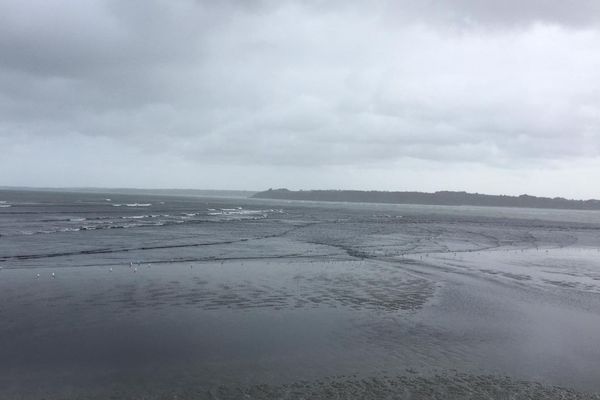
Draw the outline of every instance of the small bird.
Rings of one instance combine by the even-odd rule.
[[[55,274],[53,271],[51,275],[53,279],[54,277],[55,279]]]
[[[39,279],[40,278],[40,274],[38,272],[36,275],[36,279]]]

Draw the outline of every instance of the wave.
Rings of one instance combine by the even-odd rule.
[[[84,218],[82,217],[76,217],[42,220],[42,222],[53,223],[50,227],[33,231],[20,231],[13,235],[30,235],[60,233],[67,233],[83,231],[90,231],[114,229],[125,229],[182,224],[197,224],[213,222],[224,222],[265,219],[272,213],[283,213],[283,210],[272,209],[256,210],[248,210],[240,207],[207,213],[194,212],[184,213],[180,215],[162,214],[148,214],[124,216],[100,216]],[[83,222],[83,224],[72,224],[75,222]],[[197,216],[201,218],[192,218]]]
[[[270,213],[283,213],[283,209],[268,209],[252,210],[244,209],[241,207],[236,208],[223,208],[219,211],[213,210],[213,212],[209,212],[208,215],[213,216],[262,216],[266,218]]]
[[[128,203],[124,204],[118,203],[113,203],[112,206],[115,207],[120,207],[124,206],[129,207],[149,207],[153,205],[150,203]]]
[[[114,224],[106,225],[108,224],[96,225],[83,225],[75,227],[63,227],[52,229],[45,229],[34,231],[19,231],[18,235],[34,235],[47,234],[64,233],[84,231],[90,231],[112,229],[125,229],[141,227],[148,226],[161,226],[169,224],[168,222],[164,221],[157,221],[159,222],[147,223],[134,223]]]
[[[147,214],[143,215],[128,215],[117,217],[118,218],[127,220],[128,219],[152,219],[160,217],[167,218],[171,218],[172,216],[168,214]]]
[[[0,208],[6,208],[13,207],[11,206],[13,205],[9,204],[2,203],[1,205],[0,203]]]
[[[100,221],[111,220],[115,218],[114,216],[97,216],[95,217],[80,217],[60,218],[56,218],[42,219],[38,221],[46,223],[51,222],[72,222],[95,221]]]

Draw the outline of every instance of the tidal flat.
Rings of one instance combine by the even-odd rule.
[[[600,212],[589,211],[300,202],[247,199],[112,194],[0,191],[0,398],[37,399],[237,399],[282,399],[327,398],[332,399],[521,398],[600,399]]]

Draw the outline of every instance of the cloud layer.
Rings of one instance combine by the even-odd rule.
[[[436,188],[516,192],[531,186],[540,170],[550,179],[577,173],[599,178],[594,172],[600,155],[600,4],[596,1],[478,1],[474,0],[369,2],[273,1],[238,2],[166,1],[32,0],[0,2],[0,106],[1,184],[247,187],[249,181],[258,189],[267,186],[312,187],[364,187],[395,190]],[[557,195],[600,196],[581,182],[569,187],[553,187]],[[471,178],[448,186],[448,171]],[[537,192],[548,195],[554,190],[550,181]],[[394,172],[411,171],[412,177],[395,178]],[[253,172],[253,180],[237,177],[241,171]],[[413,177],[426,174],[428,183]]]

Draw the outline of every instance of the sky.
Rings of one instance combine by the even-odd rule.
[[[0,186],[185,188],[258,190],[283,187],[292,189],[455,190],[494,194],[523,194],[600,199],[600,2],[596,0],[373,0],[236,1],[164,0],[0,0]]]

